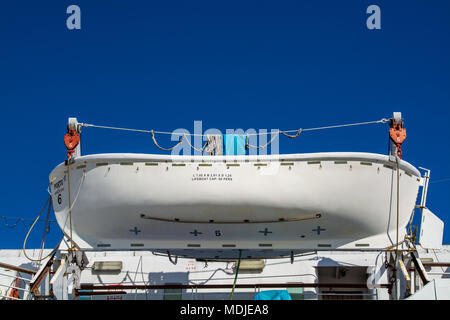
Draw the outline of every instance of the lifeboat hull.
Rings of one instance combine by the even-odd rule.
[[[396,244],[398,224],[398,237],[401,241],[405,235],[405,229],[415,205],[421,178],[417,169],[405,161],[400,161],[399,208],[397,225],[397,178],[396,163],[389,160],[389,156],[367,153],[316,153],[304,154],[256,156],[174,156],[135,154],[100,154],[77,157],[70,165],[60,164],[50,174],[51,193],[57,221],[64,233],[72,238],[82,250],[155,250],[182,253],[202,250],[214,253],[240,249],[266,253],[261,256],[269,256],[275,252],[342,249],[382,249]]]

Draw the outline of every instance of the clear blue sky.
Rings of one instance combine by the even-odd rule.
[[[0,143],[2,153],[1,216],[34,218],[47,198],[48,173],[65,158],[64,135],[68,117],[76,117],[82,122],[136,128],[151,128],[168,131],[178,128],[193,130],[193,120],[203,120],[203,128],[274,128],[287,129],[374,120],[390,116],[394,110],[403,112],[408,134],[404,147],[404,159],[414,165],[432,169],[428,201],[428,207],[447,223],[444,242],[450,243],[450,172],[448,140],[450,136],[450,1],[267,1],[257,0],[199,1],[84,1],[80,0],[36,1],[3,0],[0,5],[0,104],[2,112]],[[297,140],[281,139],[280,153],[338,151],[387,152],[387,126],[374,125],[304,134]],[[82,153],[123,152],[159,153],[148,135],[91,129],[84,129]],[[21,224],[12,230],[0,223],[0,248],[21,248],[27,229]],[[66,9],[71,3],[81,7],[81,30],[67,30],[66,25]],[[381,7],[381,30],[368,30],[366,8],[373,3]],[[30,239],[29,248],[39,247],[44,226],[40,223]],[[58,226],[53,224],[46,244],[55,245],[60,236]],[[161,140],[162,145],[170,145],[170,140]]]

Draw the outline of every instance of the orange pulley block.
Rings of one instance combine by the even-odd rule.
[[[390,138],[397,148],[397,154],[400,159],[402,158],[402,150],[401,148],[402,144],[406,138],[406,130],[403,126],[403,122],[402,121],[394,123],[391,119],[389,132]]]
[[[80,141],[80,137],[77,131],[76,130],[68,129],[68,131],[65,135],[64,138],[64,142],[67,149],[67,157],[70,158],[75,151],[75,149],[78,145]]]

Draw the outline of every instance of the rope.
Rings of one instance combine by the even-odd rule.
[[[142,259],[142,256],[140,256],[137,267],[135,272],[134,279],[133,278],[132,282],[134,286],[136,282],[136,278],[138,273],[139,267],[141,263]],[[137,298],[137,293],[138,289],[136,287],[135,292],[135,301]],[[145,285],[145,282],[144,283]]]
[[[46,218],[46,222],[44,228],[44,232],[42,237],[40,250],[39,259],[41,259],[45,245],[46,236],[49,230],[48,227],[49,223],[49,219],[51,211],[52,206],[52,202],[51,200],[48,206],[48,209]]]
[[[337,128],[353,126],[365,125],[370,124],[385,123],[389,122],[389,120],[384,118],[383,119],[375,121],[362,122],[358,123],[347,124],[330,126],[319,127],[306,129],[303,129],[303,131],[311,131],[327,129]],[[284,132],[288,132],[290,131],[286,131]]]
[[[292,137],[296,137],[302,132],[338,128],[353,126],[382,123],[386,123],[390,120],[384,118],[380,120],[363,122],[347,124],[327,126],[311,128],[304,129],[284,130],[279,130],[274,133],[280,133],[284,134],[288,137],[287,133],[298,133]],[[173,132],[157,131],[156,130],[134,129],[108,126],[80,123],[81,126],[86,127],[100,128],[107,129],[127,131],[146,133],[157,134],[163,134],[170,135],[174,134]],[[196,136],[200,136],[204,137],[208,135],[204,134],[196,134],[186,133],[183,135]],[[251,133],[246,135],[267,135],[271,133],[266,132],[261,133]]]
[[[396,202],[397,210],[396,219],[397,217],[396,236],[396,262],[397,264],[398,256],[399,236],[399,208],[400,188],[400,182],[399,163],[399,158],[397,154],[396,158],[397,184],[397,197]]]
[[[247,140],[246,144],[246,148],[264,149],[265,148],[269,145],[278,137],[280,133],[290,138],[297,138],[303,130],[302,128],[298,129],[296,134],[294,135],[290,135],[285,132],[292,132],[290,131],[277,131],[272,139],[264,145],[262,146],[255,146],[251,145],[248,143],[249,139],[249,135],[251,135],[252,134],[247,134],[246,140]]]
[[[384,123],[388,122],[388,119],[383,118],[383,119],[375,121],[371,121],[347,124],[327,126],[303,129],[302,128],[293,130],[280,130],[273,132],[269,133],[265,132],[259,133],[252,133],[246,134],[246,149],[250,148],[259,149],[263,149],[270,145],[280,133],[290,138],[296,138],[303,132],[320,130],[338,128],[371,124]],[[187,138],[187,136],[199,136],[204,137],[208,135],[202,134],[196,134],[184,133],[180,138],[179,142],[171,148],[165,148],[160,146],[156,140],[155,134],[161,134],[170,135],[174,134],[173,132],[157,131],[153,130],[138,129],[134,129],[118,127],[80,123],[81,126],[116,130],[137,132],[144,133],[150,133],[155,146],[164,151],[171,151],[173,150],[182,143],[183,139],[187,142],[190,147],[196,151],[202,153],[208,145],[208,141],[201,149],[199,149],[193,146]],[[274,135],[272,139],[263,146],[256,146],[248,144],[249,136],[256,136],[267,135],[269,134]],[[290,133],[296,133],[291,135]]]
[[[260,146],[254,146],[249,144],[248,141],[249,139],[247,134],[246,140],[247,140],[246,144],[246,148],[265,149],[263,148],[265,148],[270,144],[279,136],[279,132],[277,132],[270,141],[265,144],[266,145]]]
[[[17,219],[15,223],[10,225],[8,222],[8,217],[4,216],[1,216],[0,219],[4,220],[3,225],[8,228],[12,229],[16,227],[19,223],[20,221],[25,227],[29,228],[30,226],[30,224],[25,224],[24,219],[20,217],[13,217]]]
[[[234,292],[238,276],[240,266],[242,251],[240,248],[239,253],[238,264],[237,264],[235,277],[234,280],[232,290],[230,297],[230,300],[232,300],[234,295]]]
[[[450,178],[446,178],[444,179],[436,180],[432,182],[428,182],[431,183],[437,183],[450,181]]]
[[[270,133],[266,132],[258,133],[252,133],[246,134],[246,148],[263,149],[272,143],[279,134],[282,134],[290,138],[296,138],[303,132],[320,130],[338,128],[371,124],[384,123],[388,122],[388,120],[384,118],[380,120],[347,124],[327,126],[303,129],[302,128],[293,130],[280,130]],[[89,127],[108,129],[116,130],[137,132],[144,133],[150,133],[155,146],[164,151],[171,151],[181,144],[184,139],[188,144],[191,148],[198,152],[202,153],[208,145],[208,141],[201,149],[199,149],[193,146],[187,138],[187,136],[199,136],[204,137],[208,135],[202,134],[196,134],[184,133],[180,138],[179,142],[171,148],[165,148],[160,146],[156,140],[155,134],[161,134],[170,135],[174,134],[173,132],[157,131],[153,130],[138,129],[134,129],[118,127],[80,123],[80,126]],[[270,134],[274,135],[272,139],[263,146],[256,146],[248,144],[249,136],[258,136],[267,135]],[[291,135],[290,133],[296,133]]]
[[[281,131],[279,132],[286,136],[290,138],[297,138],[303,130],[301,127],[300,130],[299,128],[296,135],[289,135],[285,132],[283,131]]]
[[[5,222],[0,222],[0,226],[3,226],[7,228],[12,229],[16,228],[20,224],[21,224],[28,230],[34,220],[34,219],[25,218],[21,217],[13,216],[0,216],[0,219],[4,221]],[[7,219],[16,219],[16,221],[14,224],[10,224]],[[49,220],[48,223],[54,223],[57,221],[55,220]],[[49,225],[47,229],[51,229]],[[30,222],[24,222],[26,221],[32,221]]]
[[[206,142],[204,146],[200,149],[195,148],[186,137],[186,134],[183,134],[183,136],[185,140],[191,148],[198,152],[202,153],[204,150],[208,145],[209,141]]]
[[[178,260],[178,256],[175,257],[175,261],[173,261],[171,256],[170,251],[167,251],[167,255],[169,260],[172,264],[176,265]]]
[[[152,139],[155,145],[160,149],[164,151],[171,151],[177,147],[177,146],[181,144],[183,140],[183,136],[181,136],[179,142],[175,145],[172,147],[167,149],[160,146],[157,142],[155,138],[154,132],[153,130],[151,131],[150,132],[152,136]]]
[[[435,249],[431,249],[434,254],[436,258],[436,260],[439,264],[440,262],[436,253]],[[445,271],[441,265],[440,269],[441,267],[442,273],[445,273]]]
[[[412,224],[414,217],[415,212],[415,208],[413,208],[410,219],[408,225],[408,230],[409,230],[408,232],[410,237],[412,238],[413,235]]]
[[[71,205],[69,210],[71,211],[73,208],[78,198],[79,194],[81,190],[81,186],[82,186],[85,180],[86,176],[86,172],[83,172],[83,175],[78,188],[77,193],[74,200]]]
[[[412,225],[415,213],[416,207],[415,205],[414,208],[412,210],[410,218],[408,223],[408,227],[407,230],[408,230],[407,234],[409,235],[410,239],[413,239],[413,225]],[[417,203],[418,199],[418,194],[417,194],[415,203]]]
[[[69,211],[68,211],[70,230],[70,240],[72,245],[71,248],[72,250],[74,247],[74,243],[72,239],[72,218],[71,213],[72,209],[71,202],[71,195],[70,184],[71,186],[70,179],[70,166],[69,164],[67,169],[68,183],[68,203]],[[80,184],[81,186],[81,183]]]
[[[75,204],[76,203],[86,176],[86,172],[83,172],[83,174],[82,178],[78,187],[78,189],[73,202],[71,204],[70,199],[70,176],[68,173],[68,190],[69,196],[68,200],[69,207],[68,209],[69,213],[64,224],[61,229],[64,234],[68,237],[72,245],[72,249],[76,247],[77,248],[78,248],[72,237],[72,225],[71,212]],[[64,230],[64,229],[67,223],[67,219],[69,219],[69,229],[70,233],[68,236]],[[69,169],[68,172],[70,171]]]
[[[35,220],[29,229],[23,243],[23,248],[22,250],[25,256],[28,260],[36,262],[40,262],[50,256],[53,252],[53,251],[45,257],[44,258],[34,259],[30,258],[26,253],[26,245],[28,237],[32,230],[35,224],[36,224],[40,217],[42,213],[51,199],[51,196],[49,196],[43,207]]]
[[[144,284],[145,286],[147,282],[146,281],[144,278],[143,265],[143,261],[142,259],[141,261],[141,277]],[[148,300],[148,295],[147,291],[149,290],[145,289],[146,300]],[[142,258],[142,257],[141,255],[141,260]]]
[[[80,123],[81,126],[88,127],[92,127],[99,128],[116,130],[129,131],[138,132],[149,133],[153,132],[153,130],[149,130],[133,129],[116,127],[108,126],[97,125]],[[167,132],[157,132],[155,133],[167,134]]]

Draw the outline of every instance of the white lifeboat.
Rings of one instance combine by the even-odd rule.
[[[71,236],[81,249],[134,250],[139,249],[178,252],[189,250],[216,250],[243,249],[269,252],[273,251],[349,249],[379,249],[394,245],[397,237],[397,185],[396,162],[391,162],[389,156],[369,153],[324,153],[254,156],[174,156],[139,154],[98,154],[78,157],[68,165],[62,163],[50,173],[51,192],[57,221],[64,233]],[[399,238],[403,239],[409,218],[414,208],[421,178],[419,171],[409,163],[399,160]]]
[[[251,156],[180,156],[141,154],[97,154],[81,156],[79,141],[80,124],[74,118],[70,118],[65,141],[69,159],[55,168],[50,175],[51,192],[56,218],[61,229],[81,250],[147,250],[167,252],[177,255],[204,257],[233,257],[238,250],[246,250],[246,257],[271,257],[313,250],[379,250],[397,245],[406,235],[405,228],[414,209],[421,178],[419,171],[406,161],[401,160],[401,145],[406,136],[400,113],[394,113],[394,118],[389,121],[393,152],[390,156],[370,153],[344,152]],[[386,123],[385,118],[374,123]]]

